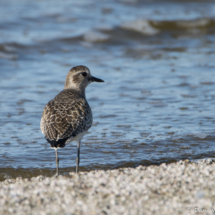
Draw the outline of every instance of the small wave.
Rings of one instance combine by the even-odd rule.
[[[188,133],[183,136],[183,138],[187,139],[186,138],[186,137],[191,138],[189,137],[194,138],[202,139],[202,140],[207,138],[210,137],[210,134],[206,132],[197,132],[195,133]]]
[[[208,134],[206,133],[202,133],[201,132],[193,134],[193,136],[201,139],[204,139],[208,137]]]
[[[179,21],[176,22],[179,27],[188,28],[195,28],[206,27],[210,24],[210,20],[206,18],[202,18],[202,19],[191,20],[187,20]]]
[[[15,54],[7,53],[0,53],[0,59],[13,60],[17,60],[18,58],[19,57]]]
[[[187,20],[182,20],[164,21],[166,20],[159,21],[151,20],[150,23],[153,27],[157,28],[162,31],[165,30],[174,30],[181,29],[179,30],[186,29],[188,30],[193,29],[210,28],[210,27],[214,28],[215,26],[215,20],[211,18],[197,18],[199,19]]]
[[[9,45],[5,45],[1,44],[0,47],[0,59],[12,60],[16,60],[18,59],[18,55],[15,53],[13,52],[15,52],[15,48],[16,48],[13,44]]]
[[[163,21],[151,20],[136,20],[128,22],[122,23],[120,27],[121,28],[127,30],[138,32],[142,34],[150,36],[152,35],[156,35],[163,31],[180,30],[184,30],[182,29],[189,30],[207,28],[214,28],[215,26],[215,20],[211,18],[198,18],[200,19],[186,20],[177,20],[169,21],[161,20]]]
[[[134,20],[136,21],[126,22],[124,23],[120,26],[122,29],[135,31],[145,35],[155,35],[159,33],[159,30],[153,27],[149,22],[150,21],[144,20]]]
[[[88,42],[103,42],[108,40],[109,38],[110,37],[106,34],[96,31],[91,31],[89,32],[88,32],[83,35],[83,39]]]

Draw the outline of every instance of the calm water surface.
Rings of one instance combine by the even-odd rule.
[[[94,124],[82,141],[80,171],[95,169],[110,169],[119,167],[156,164],[163,162],[171,162],[186,158],[193,159],[215,157],[215,23],[215,5],[213,1],[131,1],[108,1],[101,3],[97,1],[66,1],[62,4],[58,1],[11,1],[2,0],[0,4],[0,106],[0,179],[19,176],[28,177],[43,174],[49,176],[55,173],[55,154],[46,141],[40,130],[40,120],[45,104],[63,89],[66,75],[70,68],[77,65],[85,65],[89,67],[93,75],[104,80],[106,83],[93,83],[87,89],[87,98],[92,109],[94,117]],[[75,171],[76,142],[59,151],[61,174],[67,174],[71,171]]]

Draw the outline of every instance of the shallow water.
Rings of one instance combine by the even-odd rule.
[[[0,63],[1,67],[0,102],[0,134],[1,138],[0,151],[0,179],[11,177],[29,177],[43,174],[48,176],[55,173],[55,154],[46,141],[40,130],[40,120],[45,104],[63,89],[66,74],[71,67],[78,65],[85,65],[89,67],[93,75],[104,80],[106,83],[93,83],[87,89],[87,98],[92,109],[94,117],[94,124],[82,141],[80,171],[95,169],[109,169],[127,166],[158,164],[162,162],[173,162],[180,159],[196,159],[214,157],[215,89],[215,4],[211,1],[146,1],[109,1],[101,4],[100,1],[66,1],[62,3],[55,1],[10,1],[0,1]],[[59,151],[61,174],[66,174],[71,171],[75,171],[76,142]]]

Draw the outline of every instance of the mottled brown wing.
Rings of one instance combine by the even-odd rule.
[[[53,100],[51,101],[45,106],[41,120],[41,125],[40,125],[42,133],[45,135],[46,139],[53,140],[57,140],[66,138],[70,138],[74,137],[80,133],[84,132],[82,131],[86,131],[91,127],[92,121],[92,115],[91,110],[88,104],[84,99],[77,100],[72,103],[58,103]]]

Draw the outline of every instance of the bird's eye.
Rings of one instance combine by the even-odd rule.
[[[85,72],[81,73],[82,75],[82,76],[86,77],[84,76],[87,76],[87,73]]]

